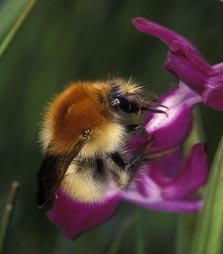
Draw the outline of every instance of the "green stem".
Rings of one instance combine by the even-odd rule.
[[[0,58],[1,58],[3,54],[12,40],[16,33],[19,28],[30,11],[34,5],[36,1],[37,0],[29,0],[24,7],[23,11],[21,13],[18,17],[14,24],[7,34],[3,40],[0,45]]]
[[[196,214],[180,214],[178,217],[177,229],[176,240],[176,253],[179,254],[188,254],[190,250],[192,235],[193,230],[194,232],[194,227],[196,220],[197,217]]]
[[[108,254],[114,254],[118,253],[122,244],[122,242],[127,230],[130,228],[135,221],[133,217],[132,216],[128,216],[123,222],[120,228],[119,232],[117,232],[117,233],[114,240],[113,240],[110,248],[108,252]]]
[[[143,229],[144,228],[143,221],[143,217],[142,219],[143,214],[142,209],[137,209],[136,214],[136,252],[134,253],[139,254],[144,254],[145,252],[144,238]]]
[[[11,219],[14,206],[18,189],[19,185],[20,184],[16,181],[15,181],[11,184],[11,188],[8,197],[7,201],[2,217],[0,226],[0,253],[3,253],[3,250],[8,229]]]
[[[205,136],[202,121],[200,111],[198,107],[196,107],[193,112],[193,128],[190,134],[185,143],[184,148],[185,153],[188,154],[189,152],[189,151],[193,145],[200,142],[204,142],[205,140]]]
[[[192,254],[221,254],[221,242],[223,235],[223,134],[215,156],[211,169],[208,185],[206,191],[206,196],[205,200],[204,207],[198,219],[192,246]]]

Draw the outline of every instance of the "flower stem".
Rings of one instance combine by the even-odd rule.
[[[11,28],[8,32],[5,37],[2,41],[0,45],[0,58],[1,58],[3,54],[12,40],[16,33],[19,28],[23,22],[30,11],[34,5],[36,1],[37,0],[29,0],[25,5],[22,11]]]
[[[10,191],[8,197],[6,205],[1,219],[0,230],[0,253],[3,253],[3,250],[7,233],[8,229],[12,216],[12,214],[15,202],[18,189],[19,185],[19,182],[15,181],[13,182],[12,182]]]
[[[143,231],[144,226],[143,225],[143,217],[142,219],[143,213],[141,209],[137,209],[136,214],[136,249],[135,253],[138,254],[144,254],[145,252],[144,236]]]
[[[206,195],[205,200],[204,207],[199,216],[197,224],[195,229],[195,233],[192,245],[192,254],[221,254],[221,242],[223,235],[223,134],[216,153],[214,159],[211,169],[208,185],[206,191]]]
[[[184,150],[186,154],[190,152],[189,151],[193,145],[200,142],[204,142],[206,138],[205,139],[205,135],[202,122],[201,115],[200,111],[198,107],[196,107],[193,112],[193,128],[189,136],[186,141],[184,146]]]
[[[179,254],[188,254],[190,251],[191,242],[192,236],[192,232],[194,231],[194,227],[196,219],[196,214],[180,214],[178,217],[178,224],[176,238],[176,253]]]
[[[113,240],[111,245],[110,246],[109,251],[106,253],[110,254],[114,254],[118,253],[122,244],[122,242],[127,230],[130,228],[135,221],[135,217],[134,219],[133,216],[130,216],[126,218],[125,219],[123,222],[119,231],[116,235],[114,240]]]

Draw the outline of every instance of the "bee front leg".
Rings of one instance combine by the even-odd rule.
[[[126,165],[125,161],[123,159],[119,153],[117,152],[113,153],[112,152],[111,157],[112,161],[119,167],[122,169],[125,169]]]
[[[143,126],[131,124],[132,125],[127,125],[126,128],[128,132],[132,132],[138,136],[145,138],[148,138],[149,136],[149,135]]]
[[[140,165],[142,164],[143,160],[143,156],[144,155],[140,154],[138,155],[134,158],[130,164],[126,165],[125,169],[131,174],[134,175],[137,171]]]
[[[129,164],[124,161],[120,154],[116,152],[117,153],[113,153],[111,156],[112,161],[118,166],[115,170],[112,169],[111,171],[114,179],[117,183],[119,186],[124,187],[134,178],[137,172],[139,167],[143,161],[143,155],[140,154],[135,157]]]
[[[138,167],[140,166],[143,161],[144,163],[144,158],[143,154],[139,154],[135,157],[134,158],[131,162],[132,163],[126,163],[123,159],[120,154],[116,152],[117,153],[113,153],[111,156],[112,161],[120,168],[123,170],[125,170],[127,172],[133,172],[137,171]]]

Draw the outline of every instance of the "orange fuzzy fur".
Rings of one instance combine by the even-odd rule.
[[[80,82],[71,85],[56,98],[49,108],[45,120],[45,126],[51,130],[51,141],[52,145],[50,152],[57,154],[66,152],[82,138],[83,133],[87,128],[91,131],[97,128],[105,128],[110,121],[109,120],[112,116],[109,106],[106,102],[109,100],[107,98],[111,91],[111,86],[106,83],[100,82],[90,83],[92,82]]]

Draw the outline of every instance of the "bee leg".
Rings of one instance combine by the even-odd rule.
[[[140,165],[144,162],[143,157],[143,155],[142,154],[138,154],[132,161],[130,164],[126,165],[125,170],[127,170],[129,173],[131,177],[131,179],[134,177]]]
[[[112,170],[112,174],[114,179],[118,184],[119,186],[124,187],[133,179],[136,174],[139,167],[143,161],[143,155],[141,154],[137,155],[132,161],[130,164],[125,163],[120,154],[116,152],[111,155],[111,158],[113,161],[118,167],[118,168],[114,170],[116,171]]]
[[[131,163],[127,164],[123,159],[120,154],[116,152],[117,153],[113,153],[111,156],[112,161],[120,168],[126,171],[127,172],[133,172],[137,171],[138,168],[144,160],[144,158],[143,154],[139,154],[133,159]],[[149,158],[147,156],[145,161]]]
[[[100,181],[101,180],[105,179],[106,176],[105,173],[103,162],[101,159],[98,158],[93,162],[94,166],[93,164],[91,168],[93,168],[92,173],[93,178]]]
[[[142,153],[137,154],[129,164],[125,163],[120,154],[116,152],[110,156],[113,161],[118,167],[117,169],[113,170],[112,171],[112,175],[117,184],[121,187],[124,187],[128,185],[135,177],[137,173],[140,166],[151,161],[153,161],[160,158],[165,155],[170,154],[177,151],[179,147],[176,148],[168,149],[164,151],[146,155]]]
[[[121,156],[118,152],[112,153],[110,157],[114,164],[116,164],[117,167],[114,167],[114,166],[110,168],[111,175],[113,179],[118,187],[122,188],[128,185],[129,181],[130,181],[130,177],[129,172],[125,170],[127,164],[125,162]]]
[[[123,169],[125,169],[126,165],[126,164],[121,156],[118,152],[114,152],[116,153],[111,154],[111,158],[114,163],[119,167]]]
[[[131,124],[132,125],[127,125],[126,127],[127,131],[132,132],[133,132],[138,136],[145,138],[148,138],[149,136],[149,135],[143,126]]]

